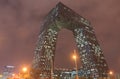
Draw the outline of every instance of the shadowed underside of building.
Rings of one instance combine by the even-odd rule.
[[[90,22],[78,14],[74,12],[74,11],[67,7],[63,4],[62,3],[58,3],[55,8],[52,9],[47,16],[42,26],[41,27],[39,37],[37,43],[37,45],[35,49],[33,65],[32,67],[37,70],[38,69],[40,71],[39,74],[44,75],[48,77],[50,77],[52,74],[54,69],[54,65],[55,51],[58,34],[58,33],[61,29],[65,28],[73,32],[73,33],[75,40],[82,64],[83,76],[86,77],[91,77],[95,78],[100,77],[106,77],[108,72],[108,67],[106,62],[104,58],[104,56],[96,38],[94,31],[90,24]]]

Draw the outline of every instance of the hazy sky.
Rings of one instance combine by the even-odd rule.
[[[120,72],[120,36],[119,32],[120,28],[120,0],[0,0],[0,72],[3,68],[3,66],[8,65],[14,65],[17,67],[21,66],[23,64],[30,64],[32,63],[34,51],[36,43],[40,29],[40,25],[41,25],[45,17],[52,8],[60,1],[69,7],[82,16],[86,18],[91,22],[96,34],[97,38],[98,39],[102,49],[103,49],[106,60],[110,68],[111,69],[117,72]],[[58,44],[56,50],[55,66],[64,68],[62,67],[69,68],[74,67],[74,64],[72,59],[71,58],[71,53],[75,47],[75,45],[72,33],[70,31],[63,29],[60,33],[57,44]]]

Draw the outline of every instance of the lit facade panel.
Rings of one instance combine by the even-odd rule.
[[[91,77],[95,78],[100,77],[106,77],[108,72],[108,67],[101,49],[96,38],[94,31],[89,21],[78,14],[76,13],[72,10],[61,3],[58,3],[58,5],[50,11],[44,22],[44,23],[41,27],[41,28],[37,44],[35,51],[33,66],[34,69],[38,68],[41,70],[40,74],[45,74],[49,76],[51,75],[51,69],[55,67],[52,67],[54,63],[55,52],[56,44],[58,33],[62,28],[65,28],[72,31],[77,45],[79,54],[81,59],[82,65],[83,76],[87,77]]]

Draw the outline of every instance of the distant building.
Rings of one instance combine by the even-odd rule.
[[[53,75],[55,79],[59,79],[57,78],[64,79],[71,79],[72,70],[70,69],[60,68],[58,68],[54,70],[54,75]]]
[[[3,77],[2,79],[6,79],[12,76],[15,66],[14,66],[6,65],[8,66],[4,66]]]
[[[59,69],[55,69],[54,72],[54,77],[59,77],[61,79],[75,79],[76,74],[76,70],[69,69],[61,68],[57,68]],[[84,72],[82,69],[78,69],[78,76],[81,77],[83,76]]]

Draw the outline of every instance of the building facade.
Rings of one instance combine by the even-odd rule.
[[[95,34],[94,30],[89,21],[73,11],[73,10],[69,8],[63,4],[62,3],[58,3],[55,8],[52,9],[47,16],[42,26],[41,27],[39,37],[37,43],[37,45],[35,49],[33,65],[33,69],[39,68],[41,72],[39,73],[41,74],[45,74],[49,76],[49,77],[52,76],[54,68],[54,63],[55,51],[58,34],[58,33],[61,29],[65,28],[73,32],[73,34],[75,39],[76,45],[77,43],[78,53],[79,53],[82,64],[83,76],[86,77],[90,77],[94,78],[101,77],[106,77],[108,73],[108,66],[106,62],[102,51],[95,35]]]

